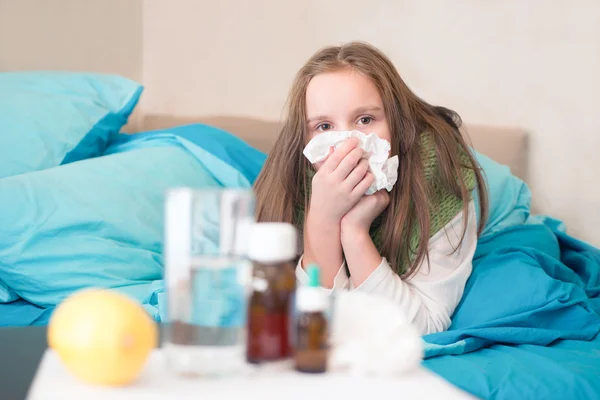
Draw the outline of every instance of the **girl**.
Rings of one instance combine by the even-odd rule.
[[[369,44],[355,42],[339,47],[328,47],[316,53],[298,73],[290,93],[288,114],[281,133],[255,184],[257,221],[280,221],[294,223],[303,233],[304,252],[298,263],[296,274],[300,283],[308,280],[304,268],[312,262],[321,266],[323,285],[326,290],[357,290],[384,296],[397,303],[423,334],[446,330],[472,270],[472,261],[478,238],[478,231],[472,193],[476,188],[481,201],[479,231],[483,228],[487,210],[487,196],[479,167],[459,131],[460,117],[446,108],[429,105],[409,90],[388,58]],[[302,153],[305,146],[314,137],[324,131],[355,130],[375,134],[391,143],[391,155],[399,155],[398,181],[390,193],[384,190],[371,195],[364,194],[374,179],[356,139],[349,140],[320,163],[311,166]]]

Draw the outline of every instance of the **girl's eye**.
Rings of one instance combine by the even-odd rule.
[[[317,130],[326,131],[331,129],[331,125],[327,123],[323,123],[317,126]]]
[[[359,121],[362,125],[366,125],[370,124],[373,120],[373,118],[371,117],[363,117],[359,119]]]

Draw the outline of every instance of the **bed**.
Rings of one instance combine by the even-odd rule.
[[[247,115],[198,115],[186,117],[144,113],[139,101],[142,92],[140,59],[121,54],[142,56],[139,38],[141,2],[90,2],[88,13],[98,13],[102,18],[72,21],[73,9],[82,12],[76,2],[54,3],[44,11],[62,15],[53,26],[21,23],[29,18],[28,8],[17,1],[7,11],[23,10],[20,16],[2,19],[3,32],[19,32],[25,26],[29,38],[46,37],[64,27],[76,25],[81,39],[71,46],[48,47],[33,40],[25,53],[13,41],[0,43],[3,56],[0,70],[31,70],[19,77],[0,73],[0,326],[46,325],[56,304],[75,290],[91,286],[111,287],[137,299],[158,322],[164,317],[164,293],[162,259],[162,208],[164,191],[170,186],[223,187],[251,187],[278,133],[281,122]],[[476,252],[474,272],[448,331],[423,337],[427,347],[424,365],[455,385],[482,399],[600,399],[600,250],[571,236],[562,221],[533,212],[528,181],[529,134],[519,127],[474,125],[466,121],[463,131],[477,153],[492,191],[492,212]],[[35,72],[47,69],[67,71],[81,70],[115,74]],[[118,17],[107,41],[105,19]]]

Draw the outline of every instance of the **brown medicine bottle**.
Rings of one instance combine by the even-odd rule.
[[[295,364],[295,369],[300,372],[311,373],[321,373],[326,372],[327,368],[328,352],[328,322],[326,314],[328,305],[327,298],[320,286],[320,270],[316,265],[312,264],[307,267],[309,279],[308,286],[303,286],[298,288],[296,301],[297,312],[296,317],[296,345],[294,358]]]
[[[253,263],[253,271],[252,286],[249,302],[247,329],[246,358],[249,363],[260,363],[287,359],[292,356],[293,347],[291,341],[291,316],[296,286],[294,263],[298,248],[296,228],[292,224],[282,223],[257,223],[252,227],[249,243],[248,254]]]

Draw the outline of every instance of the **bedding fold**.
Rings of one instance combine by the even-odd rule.
[[[481,398],[492,399],[588,399],[600,397],[600,305],[600,250],[567,234],[563,223],[553,218],[536,216],[529,218],[526,223],[513,226],[481,239],[475,256],[473,273],[467,284],[464,296],[453,317],[452,325],[448,331],[425,336],[426,359],[424,365],[459,387]]]
[[[460,354],[496,343],[547,345],[559,339],[590,340],[600,332],[600,309],[597,296],[600,285],[600,251],[565,234],[559,221],[549,218],[532,217],[526,224],[511,227],[493,235],[481,239],[475,255],[473,272],[466,286],[464,295],[452,318],[452,323],[448,331],[429,335],[424,338],[428,345],[426,355]]]

